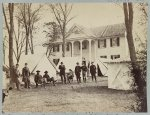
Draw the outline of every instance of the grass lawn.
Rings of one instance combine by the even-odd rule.
[[[9,96],[5,98],[5,102],[3,105],[3,111],[6,112],[132,112],[129,108],[134,102],[135,96],[133,92],[127,91],[116,90],[112,89],[108,89],[107,84],[107,77],[102,77],[104,78],[98,78],[98,82],[96,83],[91,81],[90,77],[87,83],[85,83],[77,84],[75,80],[74,83],[65,85],[60,84],[56,84],[56,86],[52,86],[52,84],[47,84],[46,88],[40,87],[36,89],[35,86],[30,89],[26,89],[22,88],[21,91],[14,90],[10,91]]]

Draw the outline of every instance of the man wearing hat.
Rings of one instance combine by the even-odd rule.
[[[81,76],[80,78],[81,67],[80,67],[78,62],[75,64],[77,64],[75,68],[75,72],[76,78],[78,83],[81,83]]]
[[[36,84],[36,89],[38,86],[38,84],[42,84],[43,86],[43,79],[41,74],[40,76],[40,71],[38,70],[36,71],[37,73],[34,78],[34,80]],[[45,88],[45,83],[44,86]]]
[[[94,78],[96,83],[97,80],[96,79],[96,74],[95,76],[96,72],[96,67],[93,63],[95,62],[91,62],[90,71],[92,79],[92,82]]]
[[[56,79],[55,81],[53,77],[50,78],[49,74],[48,76],[48,71],[43,72],[46,74],[42,76],[44,77],[42,78],[46,78],[47,82],[51,82],[52,80],[54,87],[55,85]]]
[[[86,78],[87,72],[87,67],[85,63],[82,63],[82,70],[83,82],[87,83],[86,82]]]
[[[63,63],[62,61],[60,66],[59,64],[60,75],[62,83],[65,83],[66,85],[66,81],[65,70],[66,69],[64,64]]]
[[[28,67],[26,66],[29,64],[25,63],[25,66],[22,70],[23,79],[22,80],[25,84],[24,88],[25,87],[26,88],[30,88],[30,71]]]

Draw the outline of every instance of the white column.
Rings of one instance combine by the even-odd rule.
[[[71,48],[72,52],[71,57],[74,57],[74,41],[71,42],[72,46]]]
[[[89,61],[91,65],[91,38],[89,41]]]
[[[95,40],[94,43],[94,48],[95,58],[95,62],[97,58],[97,40]]]
[[[82,39],[80,42],[80,56],[82,59]]]

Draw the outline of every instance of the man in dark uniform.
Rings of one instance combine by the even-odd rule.
[[[86,78],[87,68],[85,64],[86,63],[81,63],[83,64],[82,69],[83,82],[87,83],[86,82]]]
[[[62,83],[65,83],[66,85],[66,81],[65,70],[66,69],[64,64],[63,63],[62,61],[60,66],[59,64],[60,74],[60,75]]]
[[[81,83],[81,76],[80,78],[81,66],[80,68],[78,61],[77,64],[75,68],[75,73],[77,81],[77,83]]]
[[[18,67],[19,67],[19,64],[16,64],[16,68],[14,65],[13,68],[13,74],[12,81],[16,84],[17,90],[20,90],[19,86],[20,84],[19,79],[18,79],[20,75]]]
[[[38,86],[38,84],[42,84],[43,86],[43,79],[41,74],[40,76],[40,71],[38,70],[36,71],[37,73],[34,78],[34,80],[36,84],[36,89]],[[45,83],[44,86],[45,88]]]
[[[90,63],[92,64],[90,67],[90,71],[92,78],[92,82],[94,78],[96,83],[97,80],[96,77],[95,73],[96,75],[96,67],[93,63],[95,62]]]
[[[24,88],[25,87],[26,88],[30,88],[30,71],[28,67],[26,66],[29,64],[25,63],[25,66],[22,70],[23,79],[22,80],[25,84]]]
[[[55,87],[55,85],[56,80],[54,80],[54,77],[49,78],[51,77],[48,75],[48,71],[43,72],[46,74],[42,76],[44,77],[43,78],[47,80],[47,82],[52,82]]]

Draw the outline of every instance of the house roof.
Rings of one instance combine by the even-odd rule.
[[[66,38],[66,41],[74,41],[79,40],[94,39],[102,39],[111,37],[120,36],[125,36],[125,24],[123,23],[119,23],[121,24],[117,24],[111,25],[103,26],[92,28],[86,28],[82,26],[75,24],[73,25],[71,29],[72,29],[72,33]],[[58,43],[58,44],[62,43],[62,39],[59,39],[53,43],[49,43],[51,44]]]

